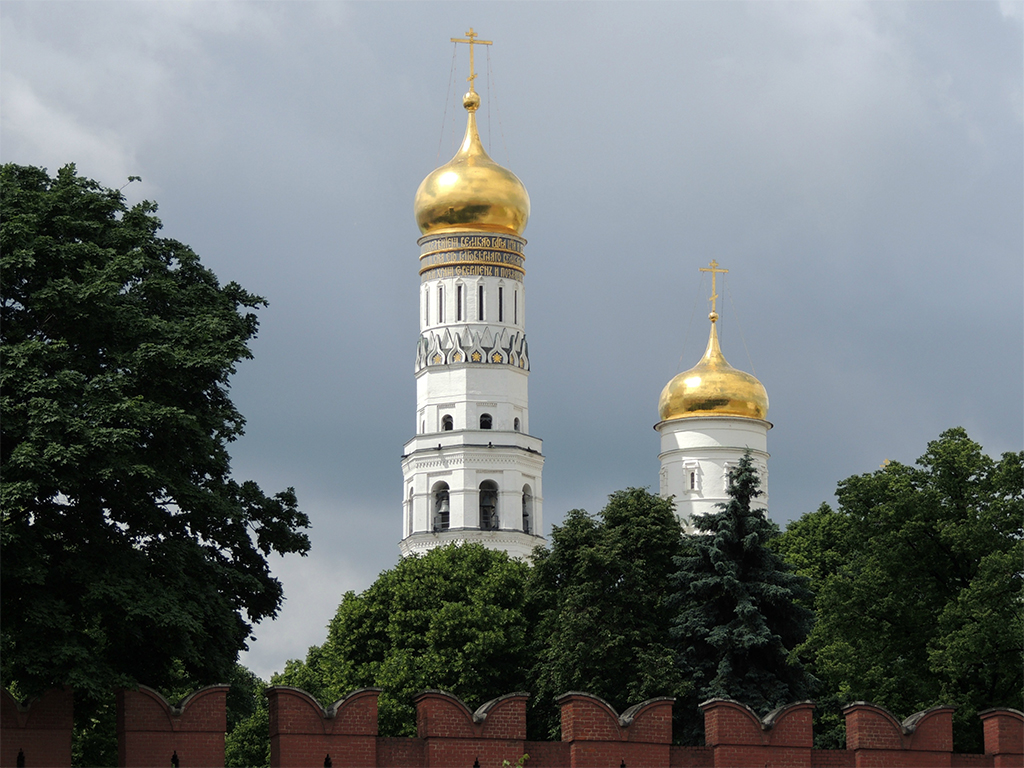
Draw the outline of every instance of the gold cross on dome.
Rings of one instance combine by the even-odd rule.
[[[715,316],[712,320],[717,319],[716,304],[716,299],[719,297],[716,291],[716,278],[718,273],[727,274],[729,269],[720,269],[716,260],[712,260],[709,265],[709,268],[699,268],[699,272],[712,272],[712,294],[709,299],[712,304],[711,313]]]
[[[478,36],[471,27],[466,34],[467,38],[450,38],[451,42],[456,43],[468,43],[470,51],[470,74],[467,79],[470,84],[470,91],[474,93],[474,81],[476,77],[474,66],[474,45],[492,45],[492,41],[480,40],[476,39]]]

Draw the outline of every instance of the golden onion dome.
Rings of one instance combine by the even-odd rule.
[[[710,336],[706,351],[696,366],[674,377],[663,389],[659,402],[659,416],[662,421],[692,417],[715,416],[730,416],[766,420],[769,405],[767,393],[763,385],[752,375],[734,368],[726,361],[720,349],[715,322],[718,316],[713,311],[710,316],[712,323]]]
[[[467,230],[478,231],[482,230],[522,235],[530,215],[530,201],[526,188],[514,173],[494,162],[484,150],[477,127],[475,113],[480,103],[480,96],[471,89],[464,97],[463,104],[468,113],[467,129],[462,145],[451,161],[431,172],[421,183],[416,193],[414,207],[417,224],[422,234]]]

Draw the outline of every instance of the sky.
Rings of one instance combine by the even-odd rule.
[[[361,591],[397,562],[401,523],[403,443],[414,435],[419,250],[411,203],[421,179],[452,156],[463,134],[468,50],[449,41],[473,28],[493,46],[477,49],[480,133],[494,160],[514,170],[529,190],[533,211],[526,232],[526,324],[531,353],[530,430],[544,440],[544,532],[575,507],[598,513],[611,491],[658,483],[657,402],[664,384],[697,362],[707,341],[708,278],[697,270],[714,259],[730,271],[718,288],[722,351],[734,366],[755,373],[769,393],[770,516],[782,525],[833,500],[837,481],[877,469],[886,458],[912,464],[945,429],[960,425],[994,457],[1024,444],[1024,2],[871,3],[735,2],[618,3],[24,2],[0,3],[0,160],[50,169],[75,162],[81,174],[123,190],[130,201],[156,200],[166,236],[188,243],[218,276],[267,298],[258,338],[232,381],[232,398],[247,419],[247,434],[232,446],[233,473],[273,493],[292,485],[312,522],[309,557],[271,558],[287,598],[277,620],[259,625],[243,662],[265,679],[326,638],[325,628],[346,590]]]

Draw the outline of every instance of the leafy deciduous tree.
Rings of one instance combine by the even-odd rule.
[[[423,556],[407,557],[385,572],[362,594],[346,593],[328,629],[328,637],[323,646],[310,648],[305,662],[291,661],[272,683],[301,687],[327,705],[356,688],[374,686],[384,688],[378,700],[381,735],[415,735],[415,719],[412,698],[425,689],[444,689],[474,706],[505,693],[525,689],[528,660],[526,654],[527,625],[523,607],[528,565],[473,543],[436,548]]]
[[[254,482],[237,482],[230,477],[227,444],[242,433],[243,419],[228,397],[228,380],[238,361],[246,359],[258,324],[251,310],[265,303],[233,282],[222,286],[188,246],[156,235],[161,226],[151,202],[127,207],[121,194],[80,176],[68,165],[51,179],[44,169],[6,165],[0,171],[0,288],[0,408],[2,412],[2,670],[4,682],[26,694],[59,683],[75,686],[77,711],[85,700],[105,698],[114,687],[139,682],[166,688],[182,674],[201,685],[226,680],[255,623],[275,615],[282,601],[282,585],[270,574],[267,555],[307,551],[307,517],[297,509],[292,489],[267,497]]]
[[[669,614],[666,607],[673,558],[681,553],[681,529],[671,502],[636,487],[613,493],[597,520],[580,509],[569,512],[563,525],[553,528],[550,547],[536,550],[530,584],[530,609],[536,628],[533,634],[532,703],[539,737],[553,736],[559,727],[553,698],[570,690],[582,690],[604,698],[620,710],[653,696],[678,696],[687,689],[676,668],[669,633]]]
[[[989,707],[1022,707],[1024,676],[1021,665],[1024,612],[1024,453],[1007,453],[996,463],[960,427],[943,432],[913,467],[894,462],[873,473],[849,478],[838,486],[839,511],[826,508],[794,522],[779,541],[779,549],[815,582],[817,624],[802,650],[823,686],[822,693],[842,703],[866,699],[903,716],[942,703],[956,705],[956,749],[975,752],[982,746],[977,712]],[[841,742],[842,722],[834,715],[819,743],[831,745]],[[832,541],[817,534],[826,528],[839,533]]]

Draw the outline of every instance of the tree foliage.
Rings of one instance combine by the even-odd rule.
[[[822,683],[823,697],[841,703],[866,699],[903,716],[940,703],[955,705],[957,750],[976,751],[982,747],[977,712],[990,707],[1023,707],[1022,639],[1024,633],[1024,453],[1007,453],[996,463],[960,427],[944,432],[912,467],[893,462],[872,473],[848,478],[838,486],[839,510],[825,506],[793,523],[779,541],[780,551],[813,581],[817,624],[801,651]],[[833,746],[842,742],[842,724],[837,711],[826,722],[819,744]]]
[[[672,602],[676,609],[671,631],[677,645],[680,670],[695,684],[690,708],[711,697],[734,698],[763,715],[779,706],[809,697],[812,681],[792,651],[807,637],[813,618],[805,603],[811,600],[805,578],[796,574],[768,547],[779,531],[760,508],[751,508],[751,501],[761,494],[757,472],[748,452],[728,474],[729,501],[714,513],[694,519],[699,532],[686,538],[686,553],[675,561],[679,569],[670,579],[675,590]]]
[[[246,643],[252,624],[275,615],[282,601],[281,584],[269,573],[267,555],[306,551],[308,518],[298,510],[292,489],[268,497],[253,483],[231,479],[227,444],[241,434],[244,422],[228,396],[228,380],[238,361],[251,357],[248,346],[258,327],[253,310],[265,302],[232,282],[222,286],[187,245],[157,235],[161,225],[152,202],[128,207],[121,194],[82,177],[69,165],[51,179],[43,169],[6,165],[0,172],[2,305],[0,309],[0,408],[2,412],[2,669],[4,682],[26,692],[67,683],[76,688],[76,704],[137,681],[161,688],[172,684],[180,672],[201,685],[225,680]]]
[[[613,493],[597,519],[578,509],[568,513],[563,525],[553,528],[550,549],[540,548],[535,554],[530,583],[530,610],[534,629],[532,684],[533,702],[539,727],[547,732],[537,736],[554,736],[559,726],[553,698],[571,690],[581,690],[602,697],[620,711],[649,697],[681,695],[687,688],[674,663],[666,602],[673,558],[681,553],[681,529],[671,502],[642,489],[632,488]]]
[[[475,707],[501,694],[525,689],[528,660],[526,653],[527,624],[523,606],[528,565],[476,544],[454,544],[401,560],[395,568],[383,572],[369,589],[360,594],[347,592],[328,628],[328,637],[323,646],[310,648],[305,662],[292,661],[271,682],[303,688],[327,705],[357,688],[372,686],[384,688],[378,700],[381,735],[415,735],[414,696],[426,689],[444,689]]]

